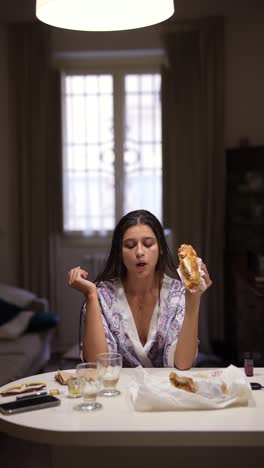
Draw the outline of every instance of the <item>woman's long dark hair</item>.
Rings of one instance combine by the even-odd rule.
[[[107,255],[105,266],[102,272],[98,274],[94,282],[98,284],[102,281],[113,281],[119,278],[123,279],[126,275],[126,268],[122,260],[122,243],[125,231],[131,227],[139,224],[148,225],[153,231],[157,239],[159,248],[159,258],[156,267],[156,271],[160,272],[161,279],[165,273],[172,273],[174,277],[178,273],[168,246],[161,223],[159,221],[153,214],[146,210],[136,210],[126,214],[126,215],[122,217],[116,226],[113,233],[112,242],[108,256]]]

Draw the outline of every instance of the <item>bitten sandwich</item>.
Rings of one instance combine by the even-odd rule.
[[[194,383],[192,378],[181,376],[180,376],[174,372],[172,372],[169,374],[169,378],[172,385],[179,389],[185,390],[185,391],[193,393],[196,393],[196,387]]]
[[[201,275],[199,269],[197,259],[197,254],[194,248],[190,245],[182,244],[178,250],[178,255],[180,263],[179,264],[179,268],[182,279],[187,289],[194,289],[198,288],[201,279]]]

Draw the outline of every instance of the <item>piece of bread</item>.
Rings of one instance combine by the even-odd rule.
[[[190,245],[182,244],[178,250],[178,255],[180,263],[179,264],[179,268],[184,284],[187,289],[194,289],[198,287],[201,279],[201,275],[199,269],[197,259],[197,254],[194,248]]]
[[[169,377],[171,384],[175,386],[176,388],[184,390],[188,392],[195,393],[196,393],[197,390],[192,378],[181,376],[180,376],[174,372],[169,373]]]

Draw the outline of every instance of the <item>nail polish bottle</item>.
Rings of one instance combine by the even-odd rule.
[[[245,374],[249,377],[253,376],[254,372],[254,364],[253,357],[251,352],[245,352],[244,355],[244,368]]]

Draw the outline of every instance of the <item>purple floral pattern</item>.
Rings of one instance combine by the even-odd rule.
[[[158,313],[158,318],[155,327],[154,332],[151,337],[151,342],[147,348],[147,358],[150,360],[153,367],[167,367],[173,365],[169,361],[169,353],[172,346],[176,347],[177,342],[181,329],[184,317],[185,309],[185,289],[180,281],[165,276],[162,287],[160,297]],[[109,351],[118,352],[122,354],[124,367],[135,367],[140,365],[144,366],[127,331],[126,317],[117,298],[117,283],[103,282],[98,288],[98,294],[102,315],[102,319]],[[84,303],[82,311],[82,320],[85,320],[86,307]]]

